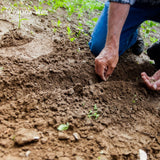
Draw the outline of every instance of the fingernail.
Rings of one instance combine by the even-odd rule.
[[[155,84],[154,83],[153,87],[156,91],[157,88],[157,85]]]

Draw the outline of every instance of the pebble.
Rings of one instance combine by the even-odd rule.
[[[58,134],[58,139],[61,140],[68,140],[69,138],[69,137],[66,133],[60,132]]]
[[[41,143],[44,144],[48,141],[48,138],[46,137],[41,139]]]
[[[21,160],[21,158],[20,157],[16,157],[11,155],[6,155],[8,156],[4,156],[3,159],[4,160]]]
[[[70,95],[74,94],[74,90],[75,89],[71,88],[67,90],[67,94]]]
[[[35,141],[39,140],[39,136],[38,132],[32,129],[27,129],[23,128],[21,129],[20,129],[16,132],[15,137],[15,143],[19,145],[23,145],[31,142],[35,142]]]
[[[75,132],[74,134],[73,132],[73,135],[75,139],[75,140],[79,141],[80,139],[80,135],[79,134]]]
[[[61,157],[57,160],[70,160],[70,158],[66,157]]]
[[[93,140],[94,138],[94,136],[92,135],[90,135],[86,138],[89,140]]]
[[[31,151],[28,150],[25,154],[26,158],[27,157],[30,155]]]

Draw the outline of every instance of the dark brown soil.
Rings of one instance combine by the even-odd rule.
[[[95,74],[94,67],[94,57],[91,53],[88,46],[89,36],[82,35],[73,42],[70,41],[66,33],[66,26],[67,22],[61,17],[64,24],[54,34],[51,19],[57,22],[56,13],[54,15],[42,16],[31,15],[32,21],[26,21],[20,30],[16,29],[16,24],[12,24],[8,19],[0,20],[1,39],[0,58],[0,159],[5,160],[89,160],[135,160],[139,159],[139,150],[142,149],[147,153],[148,159],[155,160],[160,159],[160,93],[147,89],[140,78],[140,72],[145,71],[151,75],[155,70],[153,66],[147,61],[137,62],[131,53],[126,53],[121,57],[118,65],[113,74],[107,82],[102,82],[99,77]],[[20,143],[17,137],[20,129],[26,129],[25,132],[35,131],[39,136],[38,140],[30,140],[26,143]],[[69,122],[69,129],[61,133],[57,128],[60,124],[65,124]],[[26,27],[30,31],[23,31]],[[89,119],[90,111],[92,111],[92,115]],[[59,14],[65,11],[60,10]],[[96,104],[97,109],[93,108]],[[94,116],[99,115],[97,119]],[[77,30],[72,26],[75,31]]]

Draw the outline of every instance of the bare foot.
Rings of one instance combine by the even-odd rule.
[[[154,73],[154,75],[150,77],[144,72],[141,73],[141,76],[144,82],[148,87],[149,88],[153,90],[155,90],[160,91],[160,70],[158,70],[158,71]]]

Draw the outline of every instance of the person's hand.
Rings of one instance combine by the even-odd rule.
[[[101,52],[95,59],[95,72],[100,76],[102,80],[106,81],[112,73],[114,70],[118,62],[119,57],[117,49],[112,48],[108,47],[105,47]]]
[[[144,82],[148,87],[149,88],[153,90],[155,90],[160,91],[160,70],[158,70],[154,75],[150,77],[144,72],[141,73],[141,76]]]

